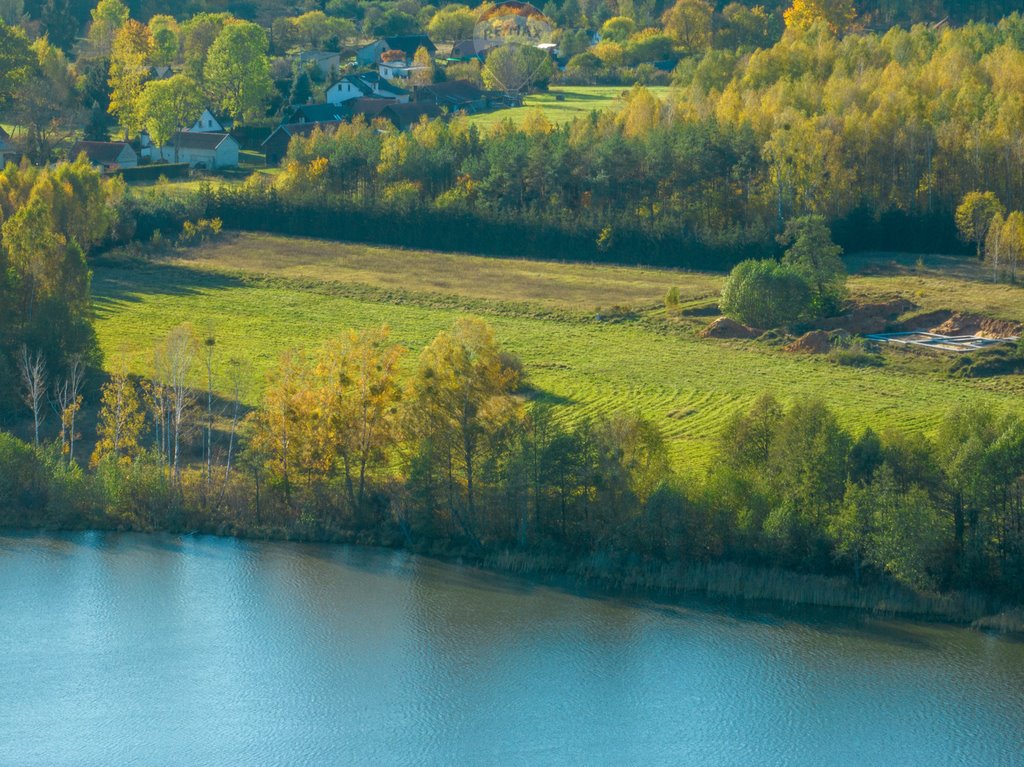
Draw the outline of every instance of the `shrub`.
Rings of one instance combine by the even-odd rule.
[[[840,336],[834,339],[836,346],[829,355],[830,360],[840,365],[852,367],[880,367],[884,365],[884,360],[878,352],[877,345],[869,342],[862,338],[851,338],[847,336]]]
[[[724,314],[748,325],[763,328],[772,328],[795,321],[806,315],[811,305],[812,295],[806,280],[792,268],[771,260],[747,260],[737,265],[732,271],[722,291],[721,308]]]
[[[870,353],[859,348],[850,348],[848,349],[837,349],[832,351],[829,356],[832,361],[842,366],[857,367],[880,367],[884,365],[884,361],[880,355]]]
[[[43,485],[38,458],[32,446],[5,432],[0,432],[0,519],[5,515],[12,515],[17,519],[19,515],[30,509],[43,505]]]
[[[680,303],[680,293],[678,287],[672,286],[667,292],[664,301],[665,308],[668,313],[675,313],[679,311]]]
[[[188,246],[201,244],[216,237],[222,231],[222,222],[220,218],[209,219],[201,218],[194,223],[188,220],[184,221],[177,243],[180,246]]]

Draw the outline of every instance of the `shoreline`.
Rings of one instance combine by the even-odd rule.
[[[258,542],[316,544],[400,551],[443,563],[521,579],[537,584],[593,596],[644,599],[661,604],[682,604],[686,598],[784,609],[799,608],[834,610],[870,618],[944,624],[1005,635],[1024,635],[1024,606],[1008,605],[982,594],[959,592],[923,594],[895,584],[856,585],[846,577],[804,573],[725,561],[682,563],[652,561],[629,564],[615,562],[614,553],[598,552],[580,556],[505,549],[483,552],[440,542],[409,545],[398,535],[386,541],[382,535],[340,530],[331,535],[304,535],[279,529],[262,531],[145,529],[109,527],[0,526],[0,534],[125,533],[148,535],[202,536]]]

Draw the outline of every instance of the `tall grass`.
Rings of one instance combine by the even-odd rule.
[[[753,567],[730,562],[652,563],[624,566],[611,554],[597,553],[573,560],[564,556],[540,552],[502,551],[483,558],[487,567],[521,576],[567,576],[579,583],[612,591],[673,597],[692,595],[782,604],[857,610],[883,616],[901,616],[966,623],[972,622],[979,627],[1008,631],[1024,630],[1024,612],[1018,609],[991,616],[999,605],[990,598],[974,592],[922,593],[893,582],[858,585],[848,578],[798,573],[777,568]]]

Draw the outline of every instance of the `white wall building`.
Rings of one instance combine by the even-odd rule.
[[[162,147],[162,156],[165,161],[173,163],[186,163],[195,168],[214,170],[238,167],[240,146],[236,139],[226,133],[198,132],[189,132],[178,133]]]

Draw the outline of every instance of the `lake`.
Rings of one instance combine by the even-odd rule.
[[[777,765],[818,767],[832,765],[1024,765],[1024,643],[958,628],[876,620],[831,612],[775,611],[739,605],[673,604],[586,596],[391,551],[211,538],[86,533],[55,536],[0,534],[0,766],[173,765],[524,765]]]

